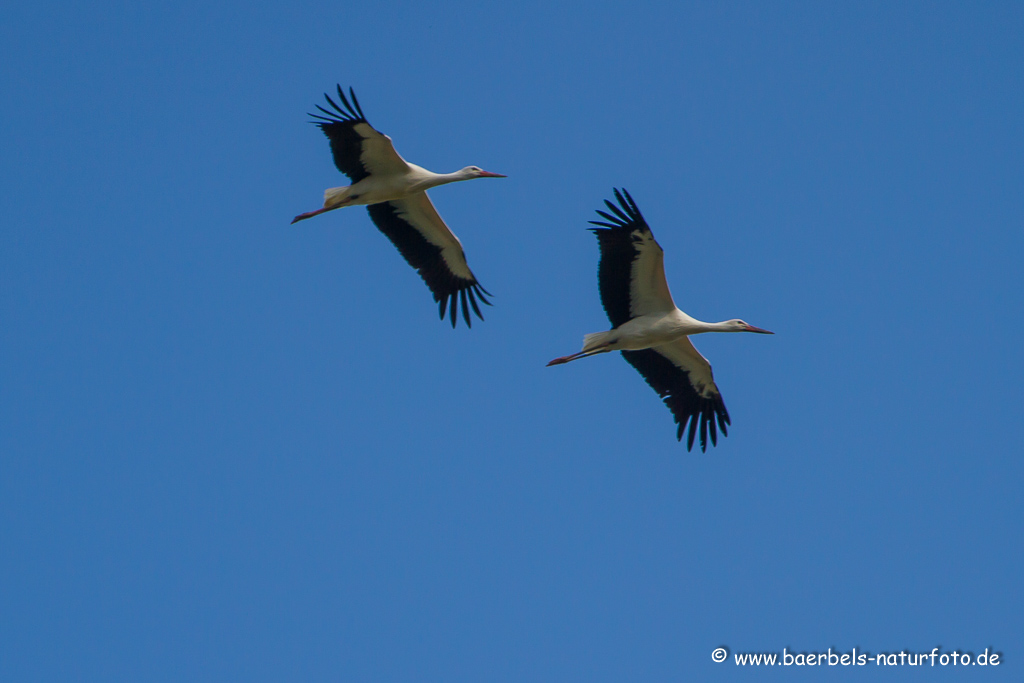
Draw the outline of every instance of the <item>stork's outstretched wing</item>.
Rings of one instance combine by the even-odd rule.
[[[351,102],[338,85],[337,92],[343,106],[340,106],[325,93],[325,98],[334,111],[315,105],[323,114],[310,114],[315,120],[311,122],[318,126],[329,139],[335,163],[338,169],[350,178],[353,184],[372,174],[388,175],[405,172],[408,168],[407,162],[396,152],[390,138],[376,130],[368,123],[353,92],[350,87]]]
[[[368,211],[375,224],[392,242],[409,264],[415,268],[426,283],[439,305],[440,317],[444,318],[447,309],[450,313],[451,325],[455,328],[460,302],[464,321],[471,328],[470,306],[478,317],[483,320],[477,301],[490,305],[485,295],[490,295],[479,283],[468,266],[461,243],[443,221],[424,191],[401,199],[367,206]]]
[[[709,431],[712,445],[717,445],[717,428],[726,436],[730,418],[720,393],[714,381],[710,364],[695,348],[687,336],[670,343],[639,351],[621,351],[623,357],[634,366],[670,409],[678,425],[676,438],[681,440],[688,423],[687,449],[692,449],[699,424],[701,450],[706,452],[707,438]]]
[[[601,255],[598,274],[601,299],[612,326],[617,327],[633,318],[651,313],[674,310],[675,306],[665,278],[663,260],[663,251],[654,238],[650,229],[629,193],[615,189],[615,194],[620,206],[606,200],[606,204],[612,214],[598,209],[597,213],[606,220],[589,222],[600,227],[591,229],[598,238]]]

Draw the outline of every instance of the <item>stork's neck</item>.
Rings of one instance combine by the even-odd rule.
[[[445,184],[471,179],[472,177],[460,171],[449,173],[444,173],[440,174],[426,171],[426,175],[423,179],[422,183],[425,189],[439,186]]]
[[[707,332],[725,331],[719,328],[724,323],[710,323],[699,320],[676,308],[669,316],[672,320],[672,326],[675,331],[686,335],[699,334]]]
[[[737,330],[729,325],[729,321],[716,322],[712,323],[695,320],[693,321],[694,327],[698,327],[698,330],[691,334],[698,334],[708,332],[736,332]]]

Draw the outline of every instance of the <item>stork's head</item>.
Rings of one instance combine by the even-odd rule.
[[[503,178],[507,176],[482,170],[482,169],[476,166],[469,166],[458,172],[461,174],[467,179],[482,178],[488,177],[495,178]]]
[[[750,332],[764,334],[774,334],[773,332],[753,326],[740,319],[734,319],[726,322],[727,331],[736,332]]]

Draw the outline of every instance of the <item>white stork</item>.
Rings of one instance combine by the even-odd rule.
[[[714,379],[710,364],[690,342],[689,335],[707,332],[736,332],[773,333],[736,319],[715,323],[707,323],[694,319],[676,307],[665,279],[662,250],[629,193],[615,189],[615,195],[621,207],[605,201],[612,214],[599,210],[598,214],[607,221],[589,221],[600,228],[590,228],[598,238],[601,255],[598,276],[602,303],[613,327],[611,331],[586,334],[581,352],[551,360],[549,366],[619,349],[624,358],[635,367],[671,410],[678,425],[677,439],[681,440],[688,421],[687,449],[692,449],[698,424],[701,450],[706,451],[709,424],[712,445],[717,445],[717,426],[725,437],[730,419]]]
[[[292,223],[344,206],[367,205],[371,219],[391,241],[410,265],[418,271],[439,304],[441,320],[449,308],[452,327],[456,326],[459,300],[466,325],[472,327],[467,301],[479,318],[483,319],[476,298],[490,306],[484,294],[490,295],[479,283],[468,266],[461,243],[441,218],[426,193],[427,189],[444,184],[484,177],[507,177],[471,166],[452,173],[437,174],[405,161],[395,150],[391,138],[375,130],[367,121],[351,87],[349,100],[338,85],[337,91],[344,108],[325,95],[334,112],[316,105],[325,116],[312,113],[313,121],[329,139],[336,167],[353,181],[350,186],[326,189],[323,208],[296,216]]]

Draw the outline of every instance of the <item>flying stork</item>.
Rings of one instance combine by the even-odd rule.
[[[706,451],[708,430],[713,445],[717,445],[717,427],[725,437],[730,418],[715,382],[710,364],[690,342],[689,335],[707,332],[734,332],[773,333],[737,319],[714,323],[698,321],[676,308],[664,275],[663,251],[629,193],[614,189],[619,207],[606,199],[605,203],[611,212],[596,211],[605,221],[591,221],[600,248],[599,287],[603,306],[613,327],[610,331],[586,334],[581,352],[552,360],[547,366],[562,364],[592,355],[618,350],[665,402],[678,424],[677,439],[681,441],[688,422],[687,449],[691,451],[699,422],[701,451]]]
[[[323,208],[298,215],[293,223],[345,206],[366,205],[372,221],[390,240],[410,265],[417,270],[433,294],[443,320],[448,308],[452,327],[456,326],[458,305],[460,301],[464,321],[471,327],[469,307],[483,320],[476,298],[490,306],[485,294],[490,295],[480,284],[468,266],[461,243],[441,218],[426,193],[427,189],[444,184],[478,178],[500,178],[506,176],[470,166],[452,173],[437,174],[405,161],[395,150],[391,138],[374,129],[368,122],[352,89],[349,93],[351,102],[338,84],[337,89],[341,107],[325,93],[325,98],[334,111],[316,105],[322,114],[311,114],[312,120],[328,137],[336,167],[353,181],[350,186],[326,189]]]

